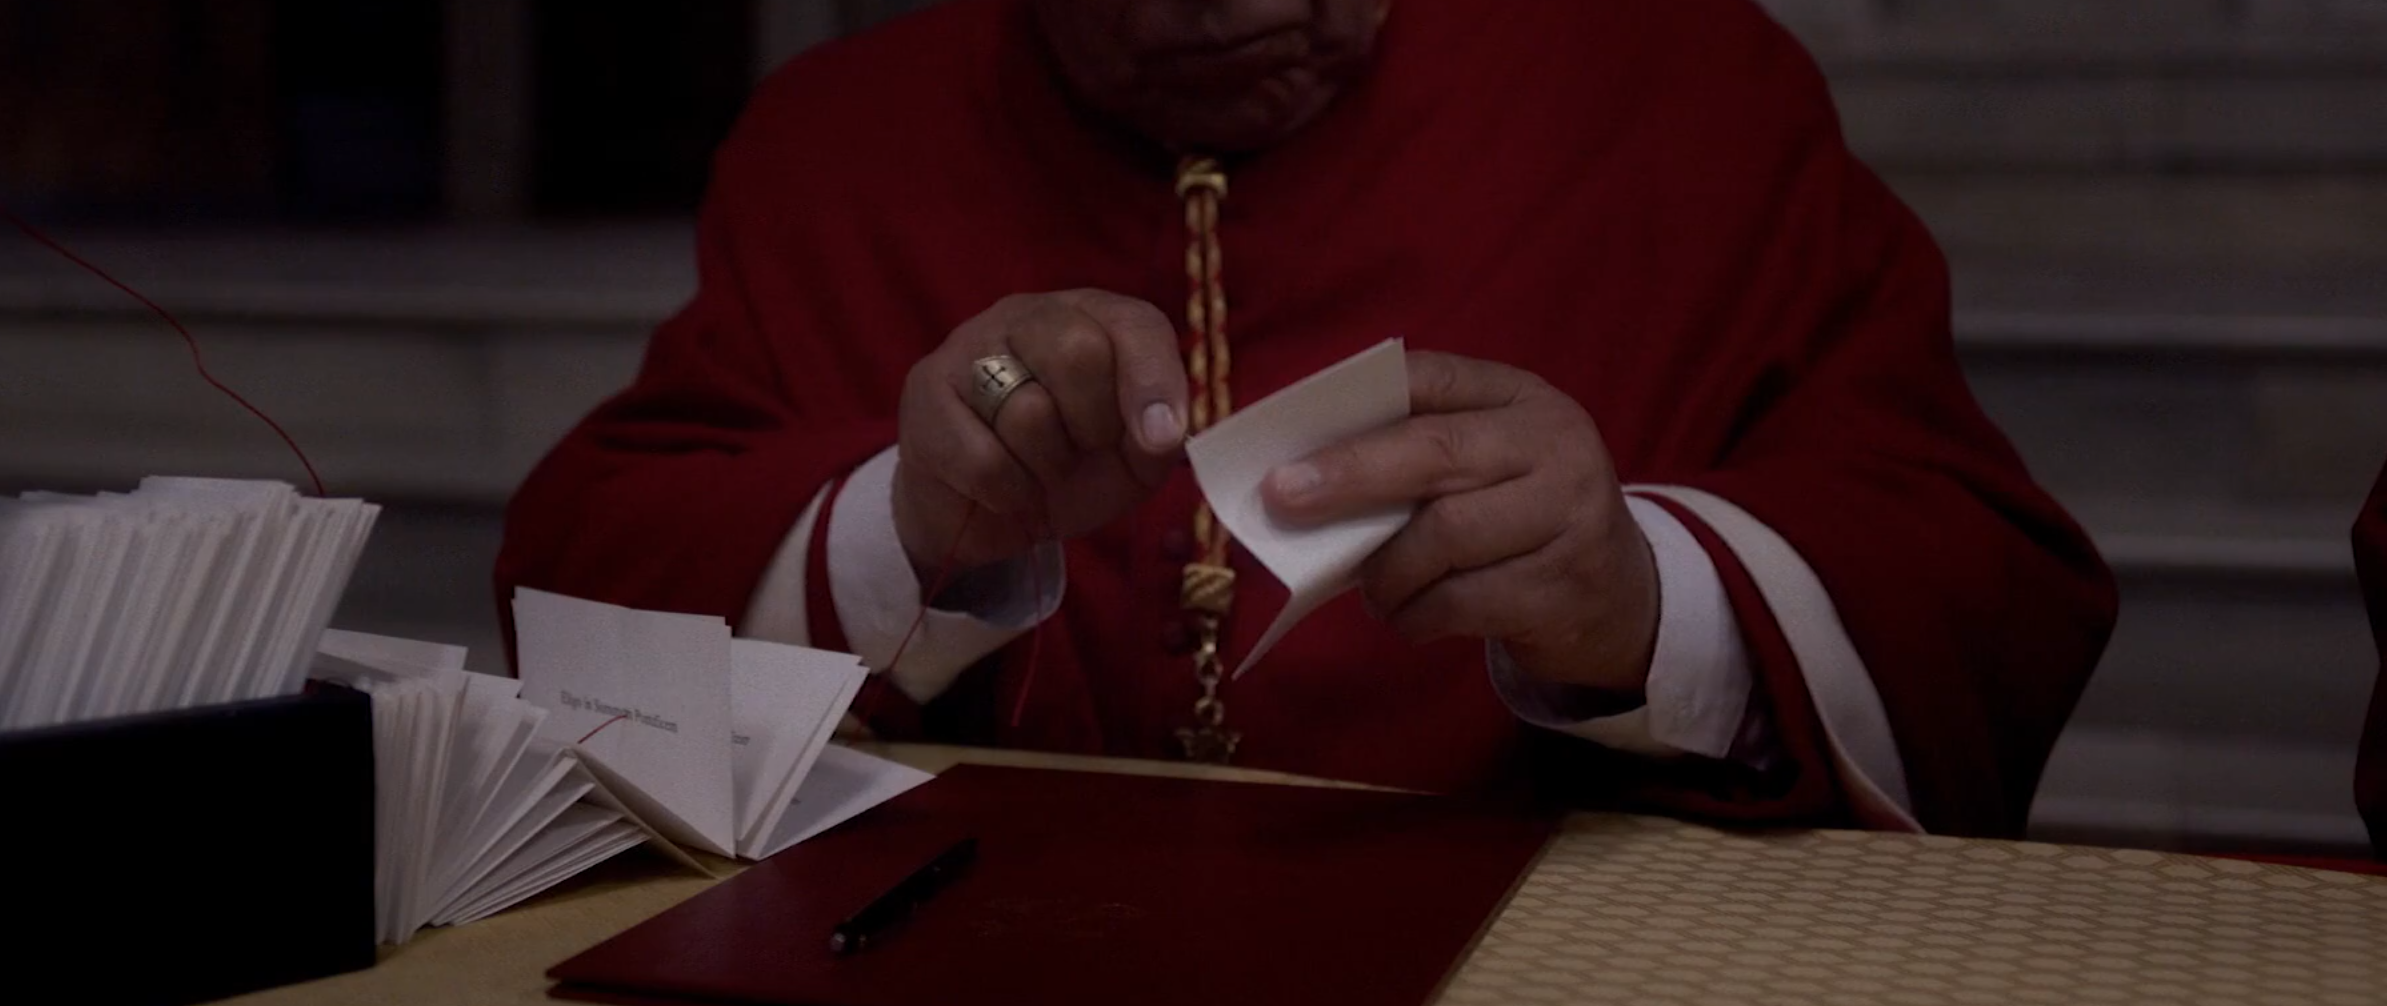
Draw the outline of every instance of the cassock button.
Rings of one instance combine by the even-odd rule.
[[[1161,643],[1165,652],[1177,656],[1182,656],[1192,653],[1198,642],[1196,631],[1189,618],[1172,618],[1164,627],[1161,634]]]
[[[1160,547],[1163,557],[1168,561],[1174,563],[1183,563],[1191,560],[1194,554],[1192,537],[1188,531],[1179,528],[1169,530],[1162,535]]]

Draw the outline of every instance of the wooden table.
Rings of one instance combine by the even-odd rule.
[[[1443,1003],[1982,1003],[2202,1003],[2373,1006],[2387,1002],[2387,878],[2146,852],[1837,831],[1734,833],[1661,819],[1612,814],[1574,815],[1446,989]],[[717,883],[644,853],[626,856],[516,909],[465,927],[425,931],[404,947],[388,949],[375,969],[230,1000],[240,1004],[549,1004],[543,970]],[[1245,770],[916,746],[886,746],[874,751],[934,772],[964,760],[1244,780],[1303,781]]]

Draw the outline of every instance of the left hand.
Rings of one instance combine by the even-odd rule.
[[[1414,642],[1459,635],[1499,641],[1528,675],[1638,697],[1645,688],[1658,620],[1658,582],[1650,549],[1629,512],[1600,432],[1582,406],[1530,373],[1504,365],[1443,354],[1409,353],[1411,418],[1343,442],[1273,472],[1263,491],[1273,514],[1289,523],[1320,523],[1413,501],[1420,505],[1411,521],[1361,566],[1361,590],[1370,610]]]

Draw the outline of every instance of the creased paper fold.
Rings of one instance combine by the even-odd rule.
[[[1406,525],[1415,508],[1411,504],[1312,528],[1282,524],[1269,513],[1260,492],[1272,470],[1341,441],[1397,422],[1409,416],[1409,393],[1404,344],[1393,338],[1326,368],[1234,414],[1189,441],[1186,448],[1197,482],[1217,517],[1243,547],[1288,589],[1290,596],[1280,615],[1233,671],[1237,677],[1258,661],[1310,612],[1355,585],[1358,565]]]

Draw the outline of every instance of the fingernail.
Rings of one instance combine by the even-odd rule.
[[[1309,495],[1318,488],[1322,480],[1320,472],[1314,465],[1306,463],[1295,463],[1280,467],[1272,473],[1271,479],[1279,496],[1289,501],[1298,500]]]
[[[1174,448],[1180,438],[1182,428],[1175,410],[1165,403],[1153,403],[1144,410],[1142,418],[1142,433],[1147,446],[1156,449]]]

